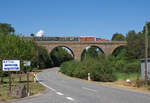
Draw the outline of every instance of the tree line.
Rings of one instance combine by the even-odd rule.
[[[23,65],[23,61],[31,61],[31,67],[30,71],[34,70],[38,68],[38,69],[47,68],[55,66],[59,66],[62,62],[68,60],[67,58],[71,58],[72,59],[65,49],[59,47],[59,48],[53,50],[53,51],[50,56],[46,49],[38,45],[33,41],[28,40],[24,40],[23,37],[20,36],[15,34],[15,30],[11,25],[11,24],[4,23],[0,23],[0,67],[2,67],[2,61],[2,60],[17,59],[21,61],[21,72],[25,72],[24,73],[27,71]],[[0,70],[0,76],[6,76],[9,74],[6,72],[2,72],[2,68]],[[56,52],[59,51],[59,53]],[[65,54],[65,56],[62,55]]]
[[[128,75],[132,73],[133,73],[137,74],[137,78],[139,78],[141,68],[140,65],[140,60],[144,58],[145,52],[144,54],[145,48],[145,41],[144,37],[145,33],[145,25],[142,31],[137,33],[133,30],[129,31],[126,35],[127,36],[122,35],[124,34],[118,33],[113,34],[111,41],[127,41],[127,45],[125,46],[118,47],[112,54],[113,55],[105,56],[102,51],[98,51],[96,47],[92,47],[84,51],[84,53],[82,56],[82,60],[81,62],[75,61],[64,62],[61,66],[60,72],[61,70],[61,72],[70,76],[77,77],[85,79],[87,79],[87,74],[90,73],[91,73],[91,78],[92,80],[101,81],[115,81],[116,79],[116,75],[114,74],[122,73]],[[150,21],[148,24],[148,40],[150,40]],[[150,41],[149,44],[148,51],[148,55],[150,58]]]
[[[130,30],[126,35],[125,37],[123,34],[119,33],[115,33],[112,38],[112,41],[125,41],[125,40],[127,41],[127,45],[126,47],[127,51],[126,56],[130,58],[131,59],[140,59],[144,58],[145,42],[145,26],[144,26],[142,31],[137,33],[133,30]],[[148,22],[148,41],[150,41],[150,22]],[[148,42],[148,47],[149,45],[148,50],[148,55],[150,58],[150,42]]]

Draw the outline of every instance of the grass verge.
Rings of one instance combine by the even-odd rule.
[[[9,79],[8,77],[4,77],[3,79],[3,83],[0,84],[0,102],[3,101],[8,101],[14,99],[15,99],[15,98],[9,95]],[[45,90],[45,87],[38,83],[34,83],[34,73],[29,73],[29,78],[30,76],[29,81],[29,88],[30,96],[37,94]],[[26,74],[22,74],[21,77],[21,82],[20,80],[20,76],[15,74],[12,74],[12,89],[13,91],[15,87],[20,84],[26,84],[24,85],[28,84],[26,82],[27,78]]]
[[[117,72],[119,73],[115,73],[116,78],[119,79],[124,80],[132,78],[130,79],[136,79],[138,75],[137,73],[128,73],[130,74],[125,73],[121,73]]]

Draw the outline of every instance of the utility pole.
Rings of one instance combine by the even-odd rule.
[[[145,82],[147,87],[148,77],[148,62],[147,64],[148,58],[148,22],[146,22],[145,29]]]

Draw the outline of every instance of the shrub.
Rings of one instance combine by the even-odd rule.
[[[98,59],[88,58],[88,59],[81,62],[73,61],[66,62],[61,65],[61,67],[60,72],[64,73],[64,74],[80,78],[85,79],[87,79],[88,75],[88,73],[91,73],[91,79],[95,81],[103,81],[107,82],[108,81],[112,81],[116,80],[116,78],[114,74],[114,68],[112,66],[111,59],[109,58],[105,58],[103,55],[103,57]]]
[[[65,62],[61,64],[61,67],[60,72],[61,72],[70,76],[74,75],[73,74],[73,72],[75,69],[79,64],[79,62],[75,61],[68,61],[70,62]]]
[[[98,60],[97,65],[94,65],[95,69],[92,71],[97,73],[93,73],[97,75],[94,77],[95,82],[96,81],[105,81],[103,82],[111,81],[115,81],[116,79],[115,75],[114,74],[114,66],[113,68],[111,58],[105,58],[101,61],[103,62],[98,63],[100,62]]]
[[[115,63],[115,70],[118,72],[124,72],[125,67],[126,65],[126,61],[124,60],[117,60]]]
[[[128,63],[125,70],[123,71],[126,73],[139,73],[140,71],[140,62],[139,61],[136,61]]]

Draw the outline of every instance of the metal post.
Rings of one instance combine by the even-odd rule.
[[[147,74],[148,70],[148,62],[147,64],[148,56],[148,22],[146,22],[145,29],[145,82],[147,86],[148,78],[148,72]]]
[[[29,97],[29,74],[27,69],[27,65],[26,67],[27,75],[27,93]]]
[[[27,91],[29,97],[29,73],[27,71]]]
[[[34,83],[36,83],[36,74],[34,72]]]

